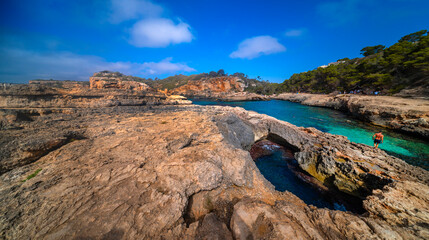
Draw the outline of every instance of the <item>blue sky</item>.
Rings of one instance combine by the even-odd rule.
[[[32,79],[88,80],[91,73],[102,70],[111,70],[142,77],[161,78],[176,74],[191,74],[221,69],[229,73],[242,72],[252,77],[261,76],[265,81],[282,82],[293,74],[310,70],[345,57],[359,57],[360,48],[381,44],[390,46],[404,35],[429,28],[429,0],[342,0],[318,1],[314,0],[292,1],[263,1],[183,0],[179,1],[149,0],[2,0],[0,4],[0,82],[25,83]]]

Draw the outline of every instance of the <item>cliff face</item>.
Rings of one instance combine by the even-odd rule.
[[[148,105],[183,104],[189,104],[192,102],[182,98],[177,98],[173,96],[166,96],[165,94],[157,92],[135,91],[123,89],[99,89],[77,88],[68,89],[60,88],[53,88],[49,87],[30,84],[26,85],[11,86],[0,90],[0,108],[14,108],[23,110],[30,108],[39,108],[40,112],[45,108],[80,108],[105,107],[127,105]]]
[[[188,96],[192,96],[216,94],[236,92],[243,92],[245,87],[244,83],[241,79],[237,77],[226,76],[224,77],[218,77],[200,80],[193,81],[189,81],[186,85],[176,88],[171,91],[174,94],[176,94]]]
[[[72,112],[76,109],[81,108],[99,108],[121,106],[142,106],[165,105],[190,104],[193,103],[184,97],[172,96],[167,96],[162,93],[149,91],[137,91],[113,88],[109,89],[90,89],[88,82],[71,82],[53,81],[43,82],[37,81],[30,84],[18,85],[11,85],[0,89],[0,129],[7,129],[20,128],[21,121],[33,121],[34,117],[48,114],[54,112],[58,113],[63,112]],[[0,169],[0,173],[4,171]]]
[[[235,101],[258,100],[267,100],[267,97],[252,93],[245,92],[246,84],[241,78],[232,76],[212,77],[208,77],[197,80],[188,80],[186,84],[169,90],[166,88],[162,90],[162,85],[155,81],[148,80],[153,88],[146,84],[141,82],[131,81],[134,77],[130,76],[126,76],[120,73],[117,73],[106,71],[94,73],[94,74],[90,79],[90,89],[115,89],[141,91],[147,91],[164,93],[166,95],[179,95],[196,98],[205,98],[218,99],[226,101]],[[175,85],[182,84],[178,79]]]
[[[144,83],[134,81],[124,80],[121,74],[117,74],[108,72],[102,73],[104,72],[97,72],[99,73],[94,73],[94,74],[90,79],[90,88],[93,89],[122,89],[127,90],[146,91],[150,91],[154,90],[151,87]]]

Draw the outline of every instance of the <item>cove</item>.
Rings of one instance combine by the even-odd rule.
[[[319,130],[333,134],[346,136],[352,142],[365,144],[373,147],[372,135],[377,131],[382,130],[385,137],[384,143],[379,146],[384,151],[405,161],[410,164],[429,170],[429,145],[426,141],[413,137],[395,132],[379,127],[363,123],[339,111],[326,108],[308,106],[286,101],[279,100],[261,101],[227,102],[221,102],[209,100],[195,99],[191,99],[195,105],[212,105],[235,106],[241,107],[245,109],[268,115],[291,123],[297,126],[308,127],[313,127]]]

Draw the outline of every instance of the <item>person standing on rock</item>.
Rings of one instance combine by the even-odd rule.
[[[375,133],[372,137],[373,140],[374,138],[374,147],[377,148],[379,147],[377,146],[381,143],[383,143],[384,136],[383,136],[381,131],[377,133]]]

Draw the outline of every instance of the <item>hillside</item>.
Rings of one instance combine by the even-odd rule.
[[[218,72],[213,71],[206,73],[195,74],[187,76],[181,74],[172,76],[162,79],[143,78],[132,76],[128,76],[118,72],[103,71],[95,73],[91,78],[99,78],[104,81],[103,85],[108,85],[111,80],[116,87],[117,82],[136,82],[143,83],[156,90],[172,92],[186,95],[187,91],[191,91],[193,96],[199,92],[197,91],[208,92],[249,92],[263,94],[271,94],[275,92],[266,90],[271,89],[272,84],[266,81],[250,78],[244,73],[238,73],[231,74],[225,73],[223,69],[216,71]]]
[[[341,59],[334,63],[310,71],[292,75],[289,80],[285,80],[281,85],[273,85],[276,93],[285,92],[331,93],[336,91],[343,92],[348,92],[358,90],[368,94],[377,91],[383,94],[396,94],[401,92],[404,95],[408,94],[429,95],[429,37],[426,29],[403,37],[398,42],[387,48],[381,45],[366,47],[361,50],[362,58],[349,59],[347,58]]]

